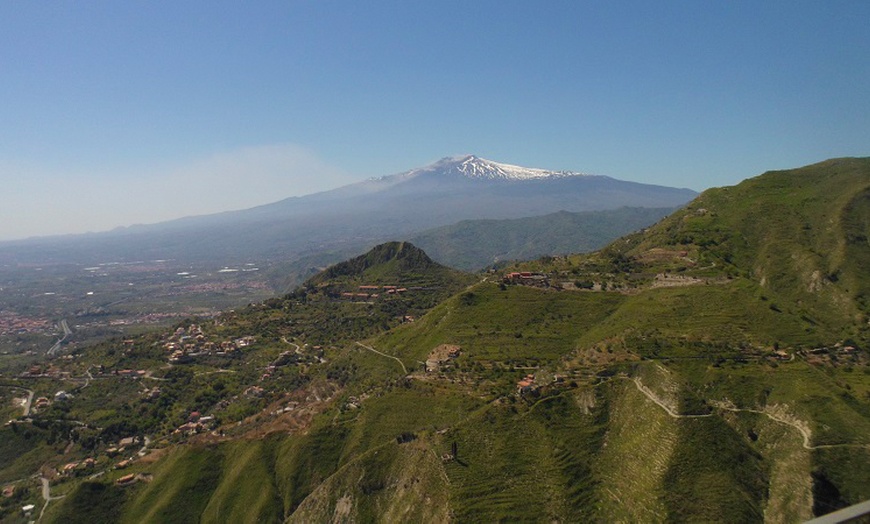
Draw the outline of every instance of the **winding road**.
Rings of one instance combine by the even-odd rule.
[[[656,397],[654,395],[650,389],[643,385],[638,377],[631,380],[634,382],[638,390],[644,394],[648,398],[663,409],[673,418],[703,418],[710,417],[714,414],[686,415],[676,413]]]
[[[50,486],[49,479],[43,477],[39,477],[42,485],[42,497],[45,501],[39,516],[37,520],[41,520],[50,502],[50,501],[62,499],[65,496],[58,496],[52,497],[50,493]]]
[[[402,361],[396,357],[391,355],[388,355],[376,350],[373,348],[365,345],[359,342],[354,342],[358,345],[366,349],[384,357],[392,359],[398,362],[402,368],[404,373],[407,375],[408,372],[406,367]]]
[[[28,392],[28,396],[23,406],[23,417],[29,417],[30,413],[34,396],[34,390],[25,390]]]
[[[296,354],[301,354],[301,348],[298,344],[291,342],[286,339],[286,337],[282,337],[282,341],[287,344],[290,345],[294,346]]]
[[[34,391],[29,389],[24,388],[19,386],[7,385],[0,386],[15,390],[23,391],[27,392],[27,397],[22,405],[23,412],[21,416],[25,417],[29,416],[31,411],[32,403],[34,396]]]
[[[763,415],[774,421],[794,428],[800,433],[803,438],[802,448],[809,450],[837,448],[863,448],[870,449],[870,444],[844,444],[810,445],[811,436],[808,430],[798,424],[776,416],[768,412],[754,409],[730,407],[720,403],[714,406],[717,409],[734,412],[745,412]],[[686,415],[675,413],[655,396],[651,390],[642,384],[639,378],[635,377],[632,380],[640,392],[657,405],[667,412],[667,414],[673,418],[703,418],[713,416],[713,413],[700,415]]]

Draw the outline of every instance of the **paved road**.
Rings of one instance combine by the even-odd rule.
[[[49,479],[40,476],[40,480],[42,485],[42,496],[45,501],[44,505],[37,520],[41,520],[48,506],[50,501],[62,499],[65,496],[58,496],[52,497],[50,493],[50,488]]]
[[[28,391],[28,396],[26,401],[23,407],[23,417],[29,417],[30,413],[34,396],[34,390],[25,390]]]
[[[0,386],[1,387],[6,387],[10,389],[23,391],[27,392],[27,397],[22,405],[23,412],[23,416],[26,417],[30,415],[30,412],[34,395],[34,391],[32,390],[17,386],[11,386],[13,385],[5,386]]]
[[[57,340],[57,341],[47,352],[48,356],[53,356],[59,351],[62,344],[68,337],[72,335],[72,331],[69,327],[67,322],[64,318],[61,322],[61,328],[63,329],[64,335],[63,337]]]

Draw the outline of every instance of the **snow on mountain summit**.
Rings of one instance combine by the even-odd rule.
[[[493,180],[507,180],[516,181],[551,178],[559,178],[571,176],[587,176],[581,173],[565,171],[556,171],[534,168],[528,168],[514,165],[495,162],[472,155],[444,158],[426,167],[411,171],[407,175],[420,175],[428,173],[451,176],[460,176],[472,179]]]

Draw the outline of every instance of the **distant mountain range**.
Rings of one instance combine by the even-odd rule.
[[[626,208],[611,210],[576,212],[561,211],[545,215],[515,219],[493,220],[465,220],[458,223],[424,231],[411,238],[412,242],[422,248],[440,263],[467,271],[476,271],[492,265],[520,260],[529,260],[540,257],[593,251],[602,247],[617,237],[648,227],[673,212],[675,208]]]
[[[246,210],[186,218],[158,224],[127,227],[104,233],[40,238],[0,244],[0,263],[98,262],[109,260],[171,259],[197,261],[218,259],[224,262],[258,259],[285,260],[332,250],[360,249],[391,238],[406,238],[422,230],[472,219],[506,219],[543,215],[560,211],[574,212],[613,209],[627,206],[656,208],[673,207],[684,204],[696,196],[694,191],[618,180],[605,176],[528,168],[499,163],[471,155],[443,159],[431,165],[399,174],[371,179],[325,192],[290,198]]]

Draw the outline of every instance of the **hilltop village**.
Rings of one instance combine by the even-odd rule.
[[[173,364],[189,362],[197,357],[209,355],[224,356],[231,355],[235,352],[249,346],[257,340],[254,336],[245,336],[230,340],[214,341],[208,340],[202,328],[196,324],[190,324],[189,326],[177,328],[164,343],[163,347],[169,354],[168,361]]]

